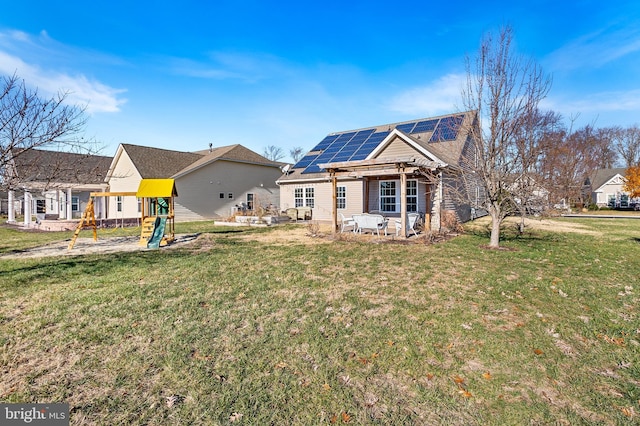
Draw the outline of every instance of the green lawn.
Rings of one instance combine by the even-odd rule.
[[[310,236],[292,244],[267,243],[258,237],[276,228],[232,230],[204,224],[179,224],[177,232],[203,232],[202,238],[193,245],[166,250],[30,260],[0,259],[0,402],[69,402],[72,424],[289,424],[455,424],[476,425],[553,424],[627,424],[640,422],[640,220],[558,219],[559,224],[576,225],[592,234],[532,231],[520,238],[506,231],[503,251],[481,249],[489,240],[483,227],[469,228],[466,234],[439,244],[376,244],[374,238],[361,242],[329,240],[309,245]],[[29,234],[0,227],[0,255],[36,245],[40,241],[70,238],[71,234]]]

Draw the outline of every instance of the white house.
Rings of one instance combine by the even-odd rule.
[[[584,193],[592,202],[600,207],[623,208],[629,208],[629,193],[623,190],[625,180],[626,168],[614,168],[612,169],[601,169],[594,172],[585,180],[584,189]]]

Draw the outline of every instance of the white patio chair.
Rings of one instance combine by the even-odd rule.
[[[407,236],[410,236],[410,232],[417,236],[416,226],[419,218],[420,217],[419,213],[409,213],[407,216]],[[396,232],[396,236],[400,235],[401,228],[402,226],[402,222],[401,218],[395,218],[394,220]]]
[[[339,214],[341,218],[341,231],[339,232],[343,233],[346,229],[351,228],[351,231],[356,232],[356,221],[352,218],[345,218],[345,216],[341,213],[339,213]]]

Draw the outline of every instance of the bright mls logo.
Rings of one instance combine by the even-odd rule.
[[[32,424],[42,426],[69,426],[69,405],[64,403],[58,403],[54,404],[0,404],[0,425]]]

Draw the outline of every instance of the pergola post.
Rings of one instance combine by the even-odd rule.
[[[406,201],[407,187],[407,177],[405,172],[401,170],[400,174],[401,198],[401,207],[400,211],[401,217],[401,237],[407,237],[407,205]]]
[[[337,217],[337,180],[336,176],[332,173],[332,225],[333,233],[336,233],[338,228]]]

